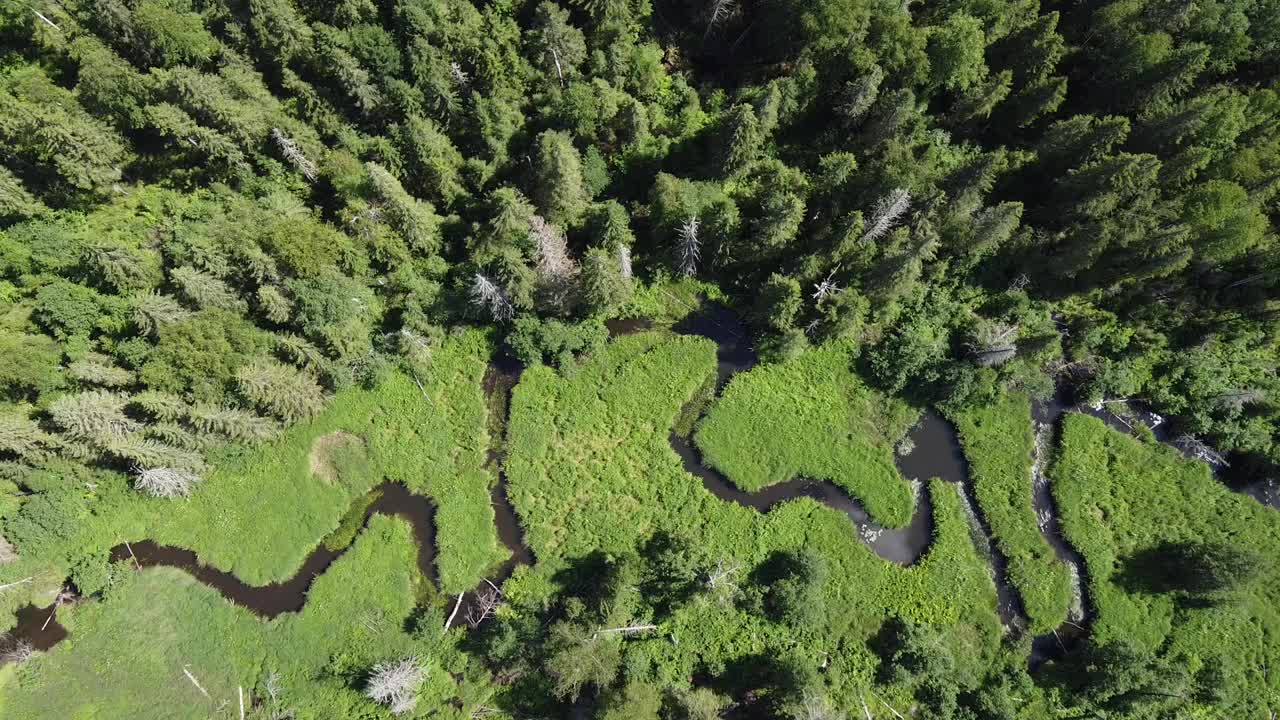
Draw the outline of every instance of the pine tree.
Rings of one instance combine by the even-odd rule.
[[[257,304],[264,317],[270,322],[279,325],[288,323],[292,317],[294,309],[293,304],[285,294],[283,290],[273,285],[262,285],[256,292]]]
[[[181,306],[177,300],[153,290],[133,297],[133,311],[132,318],[135,324],[146,335],[156,336],[165,327],[181,322],[190,316],[190,312]]]
[[[721,175],[730,176],[744,171],[760,155],[764,140],[764,135],[757,117],[751,106],[746,104],[739,104],[730,109],[719,134],[721,145],[719,151]]]
[[[632,285],[629,274],[624,274],[618,257],[603,247],[588,249],[583,258],[581,277],[581,293],[587,308],[593,313],[606,314],[629,301],[632,294]],[[621,249],[626,245],[619,245]]]
[[[323,391],[310,374],[281,364],[273,360],[262,358],[240,368],[235,374],[238,390],[247,400],[287,423],[292,423],[315,415],[324,407]]]
[[[63,430],[67,436],[75,440],[98,442],[106,438],[123,436],[135,432],[141,425],[125,415],[124,409],[128,401],[125,397],[101,390],[93,390],[61,396],[49,405],[49,412],[53,422]]]
[[[41,430],[37,423],[15,408],[0,412],[0,455],[8,455],[28,461],[37,461],[45,457],[46,453],[55,446],[55,439]]]
[[[223,281],[212,275],[188,266],[172,269],[169,275],[185,296],[201,309],[215,308],[239,312],[244,312],[246,308],[244,301]]]
[[[531,196],[538,209],[549,221],[565,227],[575,226],[585,212],[589,199],[584,186],[581,159],[569,136],[561,132],[548,130],[540,134],[535,142],[534,155],[534,186]]]
[[[186,416],[191,425],[203,433],[220,435],[234,441],[257,442],[272,439],[279,431],[278,424],[269,419],[241,409],[203,404],[198,404],[189,409]]]
[[[83,383],[111,388],[117,388],[133,384],[135,380],[133,373],[125,369],[114,365],[109,357],[96,353],[89,353],[84,357],[70,364],[67,370],[69,376]]]

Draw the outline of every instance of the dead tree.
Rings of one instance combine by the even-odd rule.
[[[736,0],[711,0],[706,10],[707,24],[703,37],[704,43],[713,30],[722,25],[738,14],[739,8]]]
[[[536,214],[529,219],[529,237],[537,251],[537,268],[541,282],[541,290],[546,302],[558,310],[564,310],[569,302],[578,268],[569,253],[566,235],[558,227]]]
[[[514,309],[506,294],[497,284],[482,273],[476,272],[469,293],[472,304],[481,309],[489,312],[495,321],[502,322],[510,320],[514,314]]]
[[[732,602],[738,591],[737,578],[742,569],[742,565],[736,561],[728,560],[722,557],[717,561],[716,566],[709,571],[704,582],[707,591],[713,595],[719,604],[726,605]]]
[[[1177,439],[1175,444],[1194,457],[1213,465],[1225,467],[1230,467],[1226,457],[1203,441],[1190,434],[1184,434]]]
[[[678,254],[679,272],[686,277],[691,277],[695,275],[700,257],[700,241],[699,236],[700,222],[696,215],[692,215],[678,228]]]
[[[469,626],[473,629],[477,628],[487,619],[492,616],[501,604],[501,593],[494,586],[488,586],[477,591],[474,595],[472,604],[468,607],[465,618]]]
[[[0,652],[0,665],[13,664],[20,664],[30,659],[35,653],[35,649],[32,643],[24,639],[13,640],[10,635],[6,632],[4,640],[5,651]]]
[[[418,690],[426,676],[426,670],[417,657],[410,656],[399,660],[376,665],[373,670],[366,685],[365,694],[376,702],[388,706],[393,713],[401,714],[414,710],[418,699]]]
[[[878,202],[861,240],[864,243],[873,242],[883,236],[894,227],[910,206],[911,198],[908,190],[899,188],[894,190]]]
[[[188,496],[195,485],[199,482],[200,478],[196,474],[183,470],[163,467],[150,469],[138,469],[134,482],[136,488],[154,497],[171,498]]]
[[[451,78],[456,85],[461,88],[467,87],[470,82],[470,76],[457,61],[449,63],[449,73]]]
[[[814,292],[811,297],[817,302],[821,302],[827,296],[840,290],[839,286],[833,282],[833,277],[836,271],[833,269],[825,279],[814,285]]]
[[[307,158],[295,141],[288,137],[278,128],[273,128],[271,136],[283,156],[287,160],[310,182],[314,182],[318,175],[318,169],[314,162]]]

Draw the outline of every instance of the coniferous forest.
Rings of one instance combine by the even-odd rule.
[[[1280,237],[1280,0],[0,0],[0,627],[0,718],[480,718],[964,720],[1275,718],[1280,702]]]

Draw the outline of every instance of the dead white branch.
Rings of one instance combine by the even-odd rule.
[[[188,670],[188,666],[183,666],[182,671],[194,686],[207,698],[211,699],[209,693],[201,685],[193,674]]]
[[[833,278],[836,271],[834,268],[824,280],[814,285],[815,290],[812,297],[815,301],[819,302],[829,295],[840,290],[839,286],[833,282]]]
[[[0,592],[16,586],[32,581],[36,576],[30,576],[20,580],[2,585],[0,585]]]
[[[700,222],[697,216],[692,215],[678,228],[678,252],[679,270],[681,274],[687,277],[691,277],[696,273],[698,261],[700,260],[700,240],[699,236]]]
[[[894,190],[878,202],[861,240],[863,243],[872,242],[880,238],[895,226],[900,218],[910,206],[911,198],[909,191],[905,189],[900,188]]]
[[[452,612],[448,617],[444,625],[444,629],[448,629],[460,609],[465,593],[459,593]]]
[[[466,613],[466,621],[473,630],[478,627],[495,612],[501,603],[500,592],[492,586],[480,589],[475,594],[473,600]]]
[[[602,635],[613,634],[628,634],[656,629],[657,625],[647,624],[635,625],[622,627],[603,629],[598,630],[592,635],[592,639],[595,639]]]
[[[285,159],[288,161],[312,183],[318,175],[318,169],[314,162],[307,158],[296,142],[287,136],[278,128],[273,128],[270,135],[277,145]]]
[[[505,293],[497,284],[482,273],[476,272],[469,293],[473,305],[488,311],[496,322],[504,322],[511,319],[514,314],[514,309]]]
[[[366,695],[376,702],[388,706],[394,714],[401,714],[413,710],[417,702],[417,692],[426,676],[426,670],[417,657],[411,656],[397,661],[378,664],[374,669],[366,686]]]

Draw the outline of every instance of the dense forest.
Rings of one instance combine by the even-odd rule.
[[[2,0],[0,33],[0,611],[68,604],[70,641],[41,653],[15,639],[0,670],[0,717],[411,717],[790,718],[1267,718],[1280,709],[1280,569],[1271,566],[1280,520],[1225,485],[1271,479],[1280,467],[1280,0],[314,0]],[[841,516],[807,500],[756,513],[695,494],[667,441],[671,429],[745,493],[800,476],[832,481],[886,528],[900,528],[932,497],[932,549],[900,569],[868,552]],[[253,586],[284,582],[314,547],[348,548],[309,588],[307,605],[264,623],[175,570],[138,570],[111,548],[148,539],[180,546]],[[901,483],[893,458],[911,453],[908,432],[926,408],[937,408],[959,432],[981,518],[945,482]],[[713,301],[742,317],[757,365],[719,391],[714,343],[673,329],[699,303]],[[384,480],[433,500],[432,577],[413,575],[416,538],[393,518],[367,515]],[[439,621],[511,554],[496,537],[490,496],[500,472],[536,562],[467,596],[467,620]],[[1088,576],[1081,580],[1045,541],[1030,495],[1043,474]],[[1008,630],[971,524],[988,526],[1028,627]],[[1031,408],[1052,401],[1113,410],[1135,439],[1078,412],[1038,435]],[[1092,632],[1029,674],[1030,643],[1074,617]],[[526,368],[510,398],[488,386],[495,353]],[[610,335],[616,318],[649,318],[660,329]],[[145,683],[146,672],[177,674],[161,691]],[[150,627],[173,647],[143,650]]]

